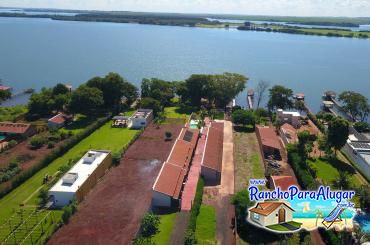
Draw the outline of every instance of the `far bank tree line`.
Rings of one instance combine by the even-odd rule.
[[[44,88],[38,93],[32,94],[28,105],[29,115],[35,117],[41,117],[48,116],[57,112],[64,112],[74,114],[84,114],[90,116],[108,112],[117,113],[134,105],[141,108],[153,109],[156,114],[160,113],[167,106],[171,106],[175,103],[185,110],[199,110],[202,105],[208,108],[223,108],[244,89],[248,78],[242,75],[230,73],[211,75],[204,74],[192,75],[184,81],[167,81],[155,78],[149,79],[143,79],[140,89],[116,73],[110,73],[104,77],[95,77],[71,91],[63,84],[59,83],[54,88]]]

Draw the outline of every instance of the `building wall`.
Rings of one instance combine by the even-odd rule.
[[[53,196],[54,198],[54,205],[58,207],[62,207],[67,205],[72,201],[75,196],[75,193],[73,192],[57,192],[49,191],[49,196]]]
[[[30,137],[37,133],[37,131],[35,127],[31,125],[28,129],[28,130],[21,136]]]
[[[205,184],[208,185],[217,185],[219,184],[221,179],[221,173],[213,169],[208,168],[204,166],[202,166],[201,169],[201,174],[204,178]]]
[[[98,181],[105,173],[107,169],[111,166],[112,162],[112,156],[110,152],[106,157],[95,170],[80,187],[76,193],[76,201],[81,202],[89,191],[95,186]]]
[[[170,208],[172,205],[172,198],[169,196],[165,194],[155,191],[153,191],[152,202],[152,206],[159,207],[166,207]]]
[[[370,167],[369,163],[366,162],[364,158],[359,155],[361,154],[355,154],[355,153],[352,147],[347,143],[346,144],[342,150],[346,153],[349,158],[356,164],[356,166],[361,172],[363,174],[369,178],[370,178]]]
[[[48,128],[52,130],[53,129],[58,129],[63,127],[65,125],[63,124],[59,124],[49,121],[48,122]]]

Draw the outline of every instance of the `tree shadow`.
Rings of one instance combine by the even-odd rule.
[[[246,126],[236,125],[235,124],[234,129],[236,132],[245,133],[251,133],[255,132],[255,127],[250,125]]]

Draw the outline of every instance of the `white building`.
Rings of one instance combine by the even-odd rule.
[[[84,197],[104,174],[106,169],[108,169],[112,162],[111,155],[110,151],[97,151],[91,150],[84,155],[84,157],[79,160],[49,191],[49,201],[53,202],[53,205],[57,207],[62,207],[69,204],[74,198],[78,201],[82,201]]]
[[[370,140],[367,139],[367,137],[359,133],[352,127],[351,126],[349,137],[346,144],[343,148],[343,150],[347,155],[355,164],[358,169],[365,175],[369,178],[370,178]]]
[[[293,221],[293,213],[294,211],[287,203],[283,202],[259,202],[255,207],[249,210],[251,220],[259,224],[264,227],[272,225],[284,223],[288,222]]]
[[[301,115],[299,112],[291,111],[283,111],[282,109],[278,109],[277,111],[277,115],[278,119],[282,124],[287,123],[291,124],[293,127],[298,128],[300,127],[300,121]]]
[[[149,109],[138,109],[134,114],[134,115],[129,118],[128,123],[128,128],[136,129],[140,129],[145,127],[149,125],[149,124],[153,119],[153,110]]]

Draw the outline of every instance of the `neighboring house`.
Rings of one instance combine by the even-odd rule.
[[[281,187],[279,188],[284,191],[288,190],[289,187],[293,185],[297,185],[297,183],[294,177],[292,176],[270,176],[269,179],[269,187],[271,190],[275,190],[277,187]]]
[[[13,89],[11,87],[0,85],[0,91],[10,91]]]
[[[211,122],[206,136],[206,142],[204,154],[202,161],[201,174],[204,178],[206,185],[216,185],[220,183],[221,179],[222,164],[223,150],[223,130],[224,124],[222,123]]]
[[[301,126],[300,121],[301,115],[299,112],[291,111],[283,111],[282,109],[278,109],[277,112],[277,118],[282,124],[284,123],[288,123],[292,125],[293,127],[298,128]]]
[[[139,109],[129,118],[128,123],[128,128],[135,129],[140,129],[145,127],[149,125],[149,123],[153,120],[154,116],[153,114],[153,110],[149,109]]]
[[[281,155],[280,151],[282,151],[279,137],[276,134],[274,129],[269,127],[261,127],[257,126],[256,129],[256,133],[264,158],[267,158],[272,155],[277,159],[281,159]]]
[[[283,223],[289,222],[293,220],[293,213],[294,211],[287,203],[283,202],[259,202],[255,207],[249,210],[250,219],[255,222],[265,227],[268,226]]]
[[[68,122],[72,120],[72,117],[68,115],[62,114],[64,113],[59,113],[48,120],[48,126],[49,130],[58,129],[64,127]]]
[[[285,145],[289,144],[293,144],[298,142],[298,136],[296,130],[293,126],[288,123],[284,123],[280,128],[280,135]]]
[[[355,164],[360,171],[368,178],[370,178],[370,140],[364,135],[358,132],[352,127],[350,127],[350,132],[349,137],[346,144],[343,148],[343,150],[346,154]]]
[[[181,206],[181,194],[183,189],[183,185],[186,180],[186,177],[188,173],[195,148],[198,140],[199,130],[193,129],[183,128],[170,153],[169,157],[163,165],[153,186],[152,206],[169,208],[172,207],[177,207]]]
[[[37,132],[35,127],[33,125],[29,124],[20,123],[4,122],[0,122],[0,135],[5,136],[25,137],[29,137],[34,135]]]
[[[62,207],[69,204],[73,199],[79,202],[83,200],[87,193],[95,186],[99,179],[104,175],[106,170],[111,166],[112,162],[112,157],[110,151],[103,151],[89,150],[77,163],[48,191],[49,199],[53,206],[58,207]]]

